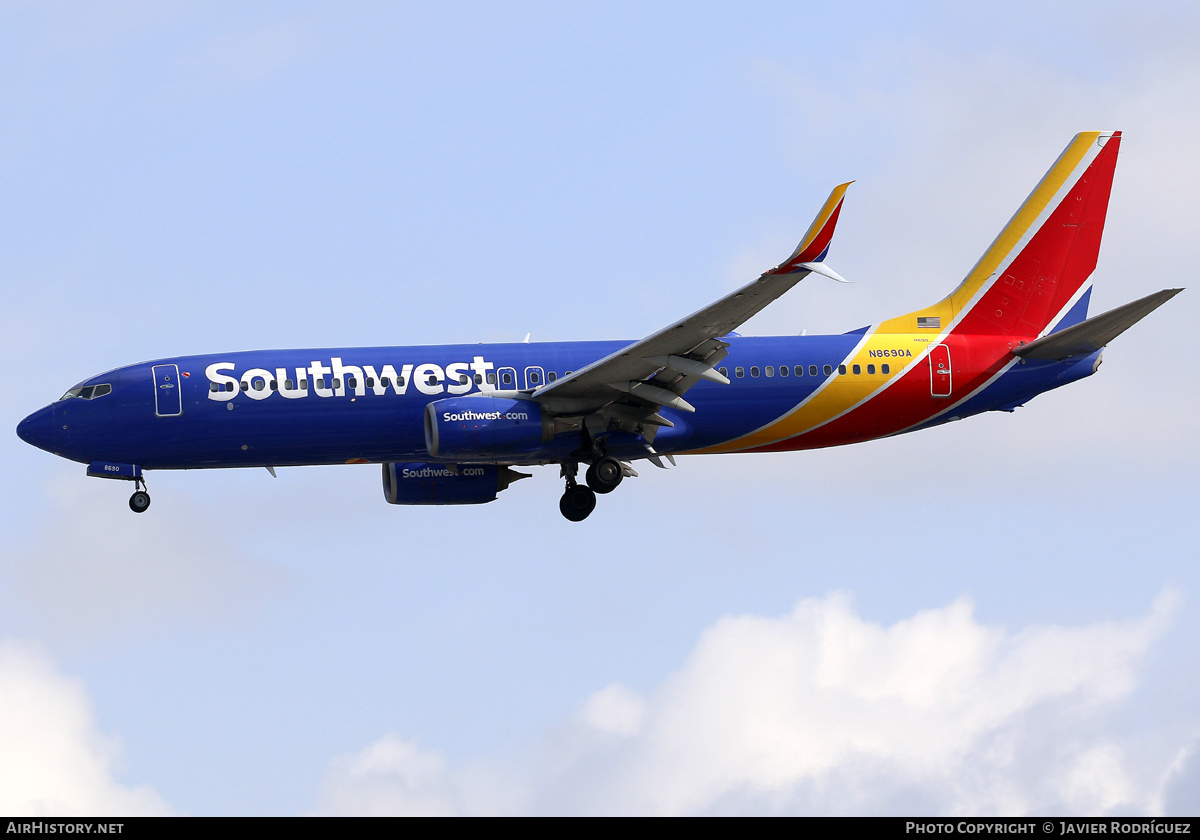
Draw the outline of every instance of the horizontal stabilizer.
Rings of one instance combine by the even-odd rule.
[[[1047,360],[1060,360],[1071,356],[1089,354],[1101,349],[1111,341],[1182,290],[1178,289],[1166,289],[1089,319],[1016,348],[1011,352],[1023,358]]]

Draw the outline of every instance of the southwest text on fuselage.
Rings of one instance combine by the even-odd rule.
[[[344,364],[341,357],[334,356],[327,363],[314,359],[310,365],[301,367],[251,368],[238,373],[234,362],[217,362],[206,366],[205,373],[210,385],[208,399],[216,401],[229,401],[241,394],[255,400],[266,399],[277,393],[284,399],[301,399],[314,394],[318,397],[364,396],[369,392],[381,397],[390,391],[399,395],[406,394],[410,386],[425,395],[451,394],[458,395],[467,394],[477,383],[482,391],[494,390],[493,384],[488,382],[488,374],[495,366],[478,355],[470,362],[455,362],[443,367],[434,363],[402,364],[399,371],[391,364],[381,366]]]

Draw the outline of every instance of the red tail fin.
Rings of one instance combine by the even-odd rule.
[[[1027,336],[1039,336],[1048,329],[1085,290],[1096,264],[1121,137],[1120,132],[1085,132],[1077,135],[961,284],[950,296],[932,307],[887,322],[885,332],[908,332],[936,328],[941,332]]]

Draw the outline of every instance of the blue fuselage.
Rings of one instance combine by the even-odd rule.
[[[145,470],[439,460],[429,455],[423,423],[427,403],[453,396],[530,389],[578,370],[629,344],[610,341],[255,351],[163,359],[120,368],[84,381],[73,392],[104,385],[111,386],[102,396],[59,400],[29,416],[18,429],[24,440],[78,462],[107,461],[140,465]],[[720,363],[731,379],[729,386],[700,381],[687,395],[695,414],[664,408],[660,413],[674,425],[659,429],[653,445],[657,453],[685,452],[723,444],[761,428],[787,414],[830,380],[838,386],[838,368],[862,337],[858,332],[833,336],[730,338],[729,356]],[[1091,360],[1017,365],[960,405],[955,417],[1006,407],[1091,372]],[[578,435],[559,435],[532,453],[490,459],[497,463],[526,464],[560,462],[578,447]],[[646,441],[626,431],[608,437],[608,451],[617,458],[645,457]]]

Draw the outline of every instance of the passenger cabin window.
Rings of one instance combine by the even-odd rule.
[[[530,383],[537,384],[540,382],[540,377],[537,371],[531,371],[529,374]]]
[[[221,385],[220,383],[212,382],[210,385],[210,391],[216,392],[220,389]]]
[[[724,377],[728,378],[728,369],[724,367],[720,367],[722,368],[718,368],[718,372]]]
[[[839,375],[846,375],[847,371],[846,365],[842,364],[838,366],[838,371]]]
[[[808,369],[809,375],[814,377],[818,375],[818,365],[810,365]],[[825,373],[828,374],[828,368]]]
[[[366,387],[373,388],[375,385],[375,381],[373,377],[365,377],[365,383]],[[287,387],[290,389],[292,387],[289,379]]]
[[[294,381],[290,379],[285,379],[285,390],[295,390]]]
[[[760,376],[760,369],[756,366],[752,366],[750,369],[750,374],[752,378],[756,378]]]
[[[781,365],[779,369],[779,373],[781,377],[787,377],[789,374],[789,368],[785,365]]]
[[[804,365],[796,365],[794,368],[794,372],[797,377],[802,377],[804,374]],[[813,370],[813,375],[815,375],[815,367]]]
[[[249,384],[244,380],[240,382],[240,387],[243,392],[249,391]]]
[[[766,366],[764,371],[767,378],[773,378],[775,373],[774,366]]]
[[[876,373],[876,368],[874,364],[868,364],[867,367],[867,374],[872,375]]]
[[[745,374],[744,368],[739,366],[735,368],[735,376],[738,378],[743,378]]]
[[[552,382],[556,381],[557,377],[557,373],[553,371],[549,371],[547,375],[548,381]]]
[[[474,376],[474,381],[476,385],[482,384],[483,378],[481,374],[477,373]]]
[[[853,375],[861,375],[862,371],[862,367],[858,364],[854,364],[852,367]]]
[[[460,384],[464,385],[468,384],[469,380],[468,376],[464,374],[459,376],[458,380]]]
[[[890,375],[890,365],[885,363],[881,368],[881,372],[885,375]]]
[[[278,390],[278,384],[277,380],[273,379],[269,381],[269,386],[272,391]]]
[[[832,374],[832,367],[829,365],[823,365],[823,371],[824,375],[828,376]]]
[[[502,383],[505,385],[511,385],[513,381],[511,374],[506,372],[502,376]]]
[[[493,372],[489,372],[487,375],[487,382],[490,384],[495,385],[497,380],[496,379],[496,374]]]

